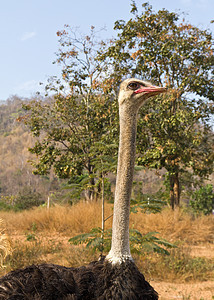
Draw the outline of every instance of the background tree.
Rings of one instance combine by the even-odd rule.
[[[91,200],[100,188],[98,182],[101,182],[99,166],[103,164],[102,157],[114,157],[117,152],[118,123],[116,93],[119,83],[124,77],[133,76],[152,80],[155,84],[168,86],[170,90],[169,94],[155,100],[142,109],[138,129],[138,164],[151,168],[160,169],[164,167],[167,171],[166,177],[170,191],[171,206],[179,205],[181,190],[181,177],[183,173],[191,171],[193,175],[199,175],[203,179],[213,171],[212,133],[210,123],[210,115],[213,111],[212,106],[214,77],[213,39],[209,30],[202,30],[189,24],[176,13],[172,13],[164,9],[155,13],[147,2],[143,4],[142,12],[138,13],[136,5],[132,1],[132,10],[133,18],[126,22],[122,20],[115,22],[115,29],[119,32],[116,39],[106,42],[97,42],[95,30],[93,26],[89,35],[80,37],[66,25],[64,30],[58,32],[60,47],[56,62],[62,65],[62,79],[52,79],[45,89],[55,92],[54,99],[48,103],[36,102],[24,106],[30,113],[25,120],[33,134],[39,138],[35,146],[30,151],[38,155],[38,160],[35,164],[37,174],[45,174],[53,167],[59,177],[69,179],[69,183],[86,191],[86,198]],[[110,145],[102,148],[101,145]]]
[[[154,100],[142,109],[138,129],[138,163],[148,167],[157,169],[166,168],[170,190],[171,206],[179,205],[181,188],[180,179],[183,172],[190,170],[195,175],[206,177],[213,171],[212,131],[210,124],[210,116],[213,111],[211,104],[213,99],[214,73],[213,40],[211,33],[207,30],[202,30],[189,24],[178,14],[163,9],[155,13],[147,2],[142,5],[142,12],[138,13],[136,5],[132,1],[132,10],[133,18],[126,22],[122,20],[116,21],[114,29],[118,31],[117,38],[105,44],[104,49],[98,53],[101,61],[105,60],[111,71],[111,78],[114,78],[114,84],[119,82],[122,78],[127,76],[151,79],[155,84],[167,86],[170,90],[169,94]]]
[[[210,214],[214,212],[214,193],[212,184],[207,184],[207,185],[195,191],[191,194],[191,198],[190,205],[194,213],[198,214],[202,214],[202,213],[206,215]]]
[[[56,174],[61,178],[66,178],[73,187],[79,187],[79,193],[84,189],[86,199],[91,201],[96,195],[100,174],[98,166],[100,162],[98,158],[107,157],[113,157],[117,150],[115,146],[117,138],[117,115],[115,107],[117,104],[112,97],[108,90],[108,83],[103,80],[103,63],[95,59],[95,55],[99,45],[96,41],[95,36],[95,29],[91,26],[91,31],[89,36],[77,37],[77,33],[73,31],[69,26],[65,26],[65,30],[58,32],[59,42],[61,47],[57,55],[57,63],[62,64],[62,79],[51,78],[49,83],[46,87],[46,91],[52,91],[56,94],[49,102],[39,101],[34,101],[26,105],[25,108],[29,113],[25,119],[25,122],[29,127],[31,131],[38,139],[34,146],[29,150],[33,153],[37,155],[38,159],[34,164],[35,169],[34,174],[47,174],[53,166]],[[107,147],[100,147],[101,143],[109,146]],[[105,90],[105,97],[103,94]]]

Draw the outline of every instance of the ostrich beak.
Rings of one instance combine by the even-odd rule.
[[[142,93],[147,94],[151,94],[151,96],[161,94],[159,93],[163,93],[167,91],[167,88],[155,86],[150,86],[146,87],[140,88],[134,91],[135,94]]]

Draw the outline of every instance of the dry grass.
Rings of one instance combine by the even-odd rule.
[[[86,203],[82,202],[72,206],[58,206],[52,207],[49,211],[45,208],[37,208],[32,210],[15,213],[16,212],[0,212],[0,216],[4,221],[8,233],[12,241],[13,253],[6,258],[5,262],[6,268],[0,270],[0,276],[13,269],[23,267],[30,264],[44,262],[60,264],[67,266],[78,266],[86,264],[98,257],[99,253],[94,254],[83,246],[75,246],[68,243],[69,238],[78,234],[88,232],[93,228],[101,225],[101,203]],[[148,279],[165,280],[173,281],[178,280],[181,282],[199,280],[209,280],[213,275],[212,268],[213,266],[212,257],[207,258],[194,255],[191,255],[191,246],[198,247],[209,244],[213,250],[214,220],[213,216],[202,216],[195,219],[183,211],[179,210],[172,211],[167,209],[157,214],[131,214],[130,221],[130,226],[144,233],[154,231],[159,232],[161,237],[165,238],[169,241],[178,243],[179,248],[172,251],[168,257],[155,254],[136,256],[135,259],[140,269]],[[112,204],[106,204],[106,218],[112,214]],[[112,218],[109,218],[106,225],[107,229],[111,227]]]
[[[4,223],[2,219],[0,219],[0,266],[3,267],[4,267],[4,265],[3,263],[6,257],[10,254],[11,254],[12,249],[10,241],[7,234],[5,232],[5,227]]]
[[[98,202],[89,203],[81,202],[73,206],[62,206],[56,205],[48,210],[43,207],[21,212],[0,212],[0,216],[4,221],[8,234],[21,233],[31,230],[33,224],[36,225],[37,231],[48,232],[49,234],[56,233],[73,236],[82,233],[89,232],[92,228],[101,226],[101,204]],[[159,232],[161,236],[171,241],[176,241],[181,240],[187,243],[195,244],[203,242],[213,242],[214,238],[214,219],[212,215],[208,216],[202,216],[195,218],[180,209],[173,211],[166,209],[157,214],[143,214],[140,212],[136,214],[131,214],[130,221],[130,227],[137,229],[143,233],[154,231]],[[106,218],[112,214],[113,204],[106,204],[105,209]],[[109,218],[106,224],[106,229],[111,227],[112,218]]]
[[[214,262],[209,259],[198,257],[191,257],[190,253],[189,248],[185,247],[181,247],[171,250],[170,256],[166,256],[154,254],[146,255],[138,257],[135,257],[135,259],[139,268],[144,274],[148,278],[154,280],[160,280],[172,282],[187,282],[212,280],[214,275]]]
[[[101,207],[100,203],[95,202],[89,203],[81,202],[76,205],[72,206],[63,206],[57,205],[52,207],[48,210],[43,207],[36,208],[28,211],[16,212],[0,212],[0,216],[5,222],[7,229],[9,233],[17,233],[30,230],[33,224],[36,224],[37,230],[40,231],[52,233],[57,232],[67,234],[74,235],[89,231],[93,228],[101,225]],[[112,208],[108,205],[106,208],[106,214],[112,214]],[[108,221],[107,224],[109,227],[112,221]]]
[[[180,240],[192,244],[204,242],[214,242],[214,219],[212,215],[208,216],[202,216],[195,218],[180,209],[176,209],[175,211],[171,211],[171,209],[164,209],[161,213],[157,214],[143,214],[139,213],[135,215],[131,215],[131,226],[139,230],[140,232],[145,233],[151,231],[155,231],[160,233],[162,237],[166,238],[167,240],[174,241]]]
[[[14,239],[12,243],[13,251],[4,261],[6,263],[4,268],[0,269],[0,276],[12,270],[25,267],[32,264],[47,263],[52,263],[67,266],[77,267],[81,265],[86,265],[92,260],[97,259],[97,254],[92,254],[90,250],[85,248],[84,246],[78,247],[69,244],[68,238],[51,237],[47,237],[36,235],[35,241],[34,239],[29,241],[25,238]]]

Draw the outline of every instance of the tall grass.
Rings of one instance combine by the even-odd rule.
[[[2,219],[0,219],[0,266],[3,267],[4,267],[4,263],[3,263],[6,257],[10,254],[12,250],[10,241],[7,234],[5,232],[5,227],[4,223]]]
[[[56,232],[61,233],[67,235],[72,235],[90,231],[91,228],[96,227],[101,225],[101,207],[100,203],[95,202],[89,203],[81,202],[73,206],[63,206],[57,205],[49,209],[49,210],[44,207],[41,207],[30,210],[19,212],[0,212],[0,216],[5,221],[7,229],[9,233],[17,233],[25,231],[30,230],[32,226],[32,224],[36,224],[37,230],[40,231],[52,233]],[[107,206],[106,213],[112,214],[111,206]],[[108,221],[108,227],[111,222],[112,221]]]
[[[2,227],[2,238],[0,246],[0,252],[6,268],[0,268],[0,276],[13,269],[20,268],[33,263],[39,263],[44,262],[60,264],[74,267],[86,264],[93,260],[98,258],[99,253],[93,253],[88,249],[83,246],[76,246],[68,244],[68,239],[76,235],[88,232],[93,228],[101,226],[101,204],[98,202],[87,203],[81,202],[73,206],[62,206],[56,205],[48,210],[44,206],[27,211],[17,212],[0,212],[0,216],[3,220]],[[208,259],[197,257],[192,257],[188,248],[195,244],[208,243],[212,245],[214,238],[214,220],[213,216],[202,216],[195,218],[181,210],[172,211],[169,209],[165,209],[161,213],[155,214],[145,214],[140,213],[130,215],[130,227],[138,230],[144,234],[153,231],[159,232],[159,236],[179,245],[178,249],[172,250],[170,256],[165,256],[154,254],[143,254],[134,256],[141,271],[145,274],[148,279],[171,280],[178,280],[182,281],[195,280],[205,280],[210,279],[213,275],[213,263]],[[106,203],[105,217],[111,216],[113,209],[112,204]],[[109,218],[106,224],[106,229],[111,228],[112,218]],[[7,232],[11,239],[11,244],[3,229],[5,225]]]
[[[101,227],[101,204],[98,202],[89,203],[81,202],[73,206],[64,206],[56,205],[48,210],[43,207],[36,208],[31,210],[19,212],[0,212],[0,217],[4,220],[8,234],[18,234],[31,229],[33,224],[36,224],[37,231],[41,231],[47,234],[58,233],[68,236],[72,236],[90,231],[93,227]],[[159,232],[161,236],[171,241],[175,241],[180,240],[191,243],[213,242],[214,238],[214,220],[213,216],[200,216],[195,218],[187,213],[180,209],[173,211],[170,209],[164,209],[161,213],[155,214],[143,214],[139,212],[130,216],[130,227],[138,230],[143,233],[154,231]],[[113,211],[113,205],[107,203],[105,206],[105,217],[111,216]],[[107,229],[111,227],[112,218],[109,218],[105,225]]]
[[[150,231],[154,231],[159,232],[161,236],[171,241],[175,241],[180,240],[190,244],[205,242],[214,242],[214,219],[212,215],[208,216],[202,215],[196,218],[195,218],[181,209],[177,209],[173,211],[167,208],[160,213],[156,214],[143,214],[139,213],[135,215],[131,214],[131,221],[130,219],[131,226],[139,230],[140,232],[145,233]]]

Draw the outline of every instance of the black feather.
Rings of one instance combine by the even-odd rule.
[[[72,299],[91,300],[96,299],[133,300],[137,299],[152,300],[158,300],[158,295],[139,271],[134,263],[129,260],[120,264],[113,265],[104,259],[93,262],[87,266],[78,268],[69,268],[57,265],[49,264],[34,265],[11,272],[0,279],[0,299],[4,300],[8,299],[13,300],[55,300]]]

